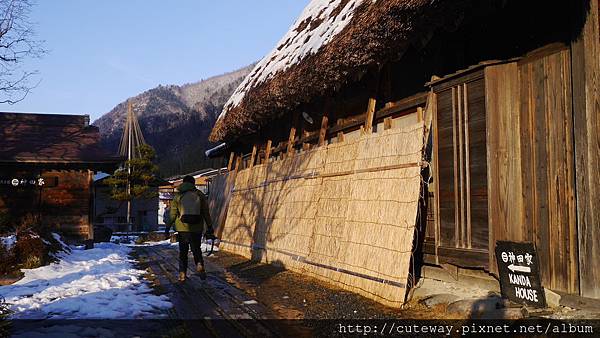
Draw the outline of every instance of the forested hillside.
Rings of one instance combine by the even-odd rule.
[[[213,167],[220,164],[208,160],[204,155],[204,151],[212,146],[207,139],[213,125],[223,106],[239,84],[252,68],[252,65],[236,71],[193,83],[182,85],[159,86],[131,98],[133,110],[137,114],[141,128],[146,140],[156,151],[161,175],[165,177],[188,172],[208,167]],[[102,142],[112,150],[117,151],[126,118],[127,102],[122,102],[97,120],[93,124],[99,128],[102,136]]]

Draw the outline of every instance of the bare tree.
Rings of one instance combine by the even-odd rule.
[[[34,25],[29,19],[32,3],[30,0],[0,0],[0,103],[4,103],[13,104],[22,100],[26,97],[30,90],[35,87],[39,83],[32,83],[33,78],[39,73],[35,70],[29,70],[23,69],[22,65],[24,61],[30,58],[39,58],[47,52],[42,46],[43,42],[35,39]]]

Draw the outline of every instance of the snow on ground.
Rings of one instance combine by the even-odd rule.
[[[158,296],[151,293],[152,289],[143,281],[144,270],[136,269],[133,265],[134,261],[127,257],[132,248],[110,243],[99,243],[91,250],[75,250],[70,254],[60,254],[60,262],[35,269],[23,270],[25,277],[11,286],[0,286],[0,296],[4,298],[13,312],[12,318],[19,319],[120,319],[162,318],[167,309],[173,306],[166,296]]]
[[[116,244],[128,244],[135,243],[139,238],[139,236],[135,235],[112,235],[110,239],[110,242]]]
[[[0,241],[3,246],[8,249],[12,248],[16,242],[16,235],[9,235],[11,236],[1,237],[0,236]]]

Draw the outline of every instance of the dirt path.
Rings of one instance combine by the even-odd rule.
[[[159,293],[168,295],[174,307],[169,315],[170,319],[169,326],[162,334],[177,336],[244,337],[256,337],[287,336],[290,328],[275,319],[282,318],[262,303],[258,302],[240,288],[232,275],[209,259],[206,261],[207,265],[208,278],[204,281],[194,274],[188,274],[188,280],[184,283],[177,282],[178,268],[177,248],[167,245],[157,245],[136,248],[135,256],[139,261],[141,267],[147,269],[150,273],[148,277],[152,282]],[[296,334],[300,336],[306,336],[311,333],[300,328]],[[193,271],[193,260],[190,260],[190,271]]]
[[[339,289],[310,277],[272,265],[255,263],[241,256],[225,252],[218,252],[205,259],[207,267],[208,277],[205,282],[193,274],[183,285],[177,281],[178,265],[177,248],[170,245],[136,247],[136,255],[142,267],[147,269],[150,273],[148,277],[153,283],[157,292],[168,295],[175,307],[170,314],[173,324],[168,330],[168,334],[187,336],[195,336],[200,332],[213,337],[268,336],[290,336],[290,329],[294,330],[294,336],[309,336],[314,333],[311,321],[301,320],[356,319],[410,318],[417,319],[440,318],[440,311],[434,311],[417,304],[410,304],[403,310],[387,307],[359,295]],[[190,270],[194,261],[190,258]]]
[[[226,252],[219,252],[210,259],[211,263],[220,266],[235,277],[239,287],[278,314],[281,318],[292,319],[316,319],[320,320],[335,319],[389,319],[394,318],[417,319],[435,319],[444,318],[443,309],[436,311],[416,303],[409,303],[402,309],[388,307],[352,292],[346,291],[311,277],[272,265],[253,262],[241,256]]]

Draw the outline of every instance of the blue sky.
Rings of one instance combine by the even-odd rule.
[[[164,0],[37,0],[30,17],[36,24],[37,37],[45,42],[44,46],[50,52],[39,60],[29,60],[24,66],[31,70],[38,70],[40,83],[23,101],[14,105],[0,104],[0,111],[39,112],[73,114],[89,114],[93,121],[127,98],[158,85],[177,84],[193,82],[239,68],[258,60],[271,50],[294,22],[309,1],[305,0],[189,0],[168,1]]]

